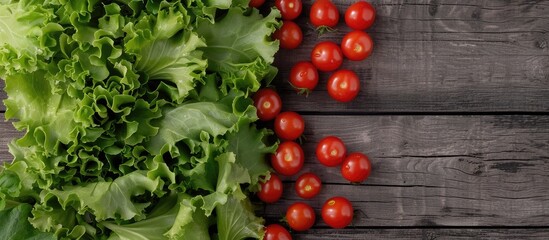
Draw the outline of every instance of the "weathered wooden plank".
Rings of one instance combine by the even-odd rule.
[[[314,171],[324,180],[325,187],[319,196],[309,202],[318,210],[326,199],[335,195],[347,196],[363,214],[354,222],[357,227],[383,226],[549,226],[549,220],[549,160],[549,116],[527,116],[517,115],[495,116],[380,116],[309,116],[305,116],[306,126],[304,149],[306,154],[306,164],[303,171]],[[373,173],[365,184],[359,186],[349,185],[339,174],[339,169],[324,167],[318,164],[313,154],[316,142],[331,133],[343,139],[350,151],[364,152],[370,156],[373,164]],[[287,192],[281,202],[265,207],[265,215],[271,220],[279,217],[292,202],[299,200],[292,189],[294,178],[285,178]],[[0,154],[3,159],[10,159],[4,144],[16,134],[9,123],[2,123]]]
[[[304,147],[307,159],[304,171],[312,171],[318,174],[327,185],[318,198],[308,202],[318,210],[327,198],[337,195],[347,196],[365,215],[357,220],[356,226],[500,226],[545,226],[549,224],[549,185],[545,184],[549,179],[549,116],[518,116],[305,116],[307,126]],[[333,133],[343,139],[350,151],[363,152],[371,156],[374,171],[365,185],[358,186],[348,185],[340,175],[338,168],[327,168],[318,164],[313,154],[316,142],[321,138]],[[293,191],[293,178],[285,178],[287,193],[281,202],[266,207],[265,214],[272,218],[278,218],[290,203],[300,200]]]
[[[8,152],[8,143],[12,141],[14,138],[23,136],[21,132],[16,131],[12,124],[9,122],[4,121],[4,115],[3,112],[0,116],[0,166],[1,166],[3,162],[11,161],[13,159],[12,155]]]
[[[0,101],[2,101],[7,98],[6,92],[4,90],[5,84],[4,80],[0,79]],[[4,112],[6,107],[5,106],[3,103],[0,103],[0,112]]]
[[[277,63],[280,69],[278,84],[287,109],[320,112],[433,112],[440,111],[455,112],[512,111],[549,111],[549,49],[547,45],[549,38],[549,1],[428,1],[373,1],[378,13],[376,23],[370,31],[375,43],[374,52],[370,58],[362,62],[346,61],[342,66],[356,71],[361,78],[363,85],[362,92],[354,102],[345,104],[328,101],[325,84],[330,74],[322,74],[319,86],[308,98],[297,96],[286,83],[291,67],[295,62],[309,59],[310,52],[316,42],[323,40],[339,41],[348,30],[341,21],[339,27],[340,31],[317,38],[311,27],[303,28],[306,36],[302,47],[291,51],[283,50],[278,54]],[[337,1],[341,13],[352,1]],[[297,20],[301,26],[307,26],[307,17]]]
[[[325,229],[316,229],[301,233],[293,233],[293,238],[304,240],[309,239],[313,240],[334,239],[342,240],[345,239],[390,239],[397,240],[420,239],[428,240],[459,239],[483,239],[487,240],[494,239],[534,239],[545,240],[549,234],[549,229],[545,228],[539,229],[489,229],[485,228],[481,229],[446,229],[448,228],[436,229],[427,228],[421,229],[356,229],[350,228],[341,230]]]

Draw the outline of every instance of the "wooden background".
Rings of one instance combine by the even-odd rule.
[[[286,82],[289,70],[296,61],[307,60],[314,43],[323,40],[339,41],[348,30],[342,20],[337,32],[318,37],[307,23],[311,0],[304,0],[304,14],[297,21],[304,31],[305,40],[300,48],[292,51],[281,50],[277,56],[277,65],[280,69],[279,79],[275,82],[281,94],[285,110],[296,111],[304,115],[306,126],[304,147],[307,157],[304,171],[315,171],[325,183],[320,196],[308,201],[317,211],[317,225],[311,230],[293,235],[297,239],[549,239],[549,0],[484,0],[437,0],[425,1],[383,0],[371,1],[378,13],[375,25],[369,31],[375,43],[373,56],[362,62],[345,62],[343,67],[355,70],[361,78],[363,89],[355,101],[347,104],[336,103],[328,97],[325,87],[328,74],[322,74],[318,88],[307,98],[295,94]],[[372,176],[362,185],[350,185],[340,176],[338,168],[329,168],[319,165],[314,155],[315,144],[326,135],[338,135],[348,146],[348,150],[369,154],[373,164]],[[347,196],[360,211],[350,228],[334,230],[326,226],[319,217],[322,202],[334,195]],[[293,177],[285,179],[286,193],[280,202],[265,207],[264,212],[267,219],[272,222],[281,217],[288,205],[300,200],[293,191]],[[0,159],[7,161],[11,159],[5,144],[19,135],[7,121],[0,124]],[[341,13],[354,1],[334,0]],[[0,106],[1,118],[5,108]],[[5,93],[0,92],[0,97],[5,99]]]

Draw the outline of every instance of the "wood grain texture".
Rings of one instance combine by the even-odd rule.
[[[0,164],[1,166],[3,162],[7,162],[12,160],[13,159],[12,155],[8,152],[8,143],[10,143],[14,138],[21,137],[22,133],[18,132],[13,126],[10,122],[3,121],[5,118],[3,112],[0,116]]]
[[[351,228],[342,230],[324,229],[316,229],[301,233],[294,233],[293,236],[295,240],[331,240],[335,239],[342,240],[386,239],[399,240],[419,239],[428,240],[441,240],[450,239],[455,240],[464,239],[481,239],[485,240],[498,239],[522,239],[545,240],[549,235],[549,229],[444,229],[446,228],[438,229],[425,228],[423,229],[355,229]]]
[[[311,171],[317,173],[326,185],[320,196],[308,202],[319,211],[323,202],[331,196],[340,195],[347,196],[364,215],[355,222],[356,226],[364,227],[373,226],[549,226],[549,185],[545,184],[549,179],[549,116],[512,116],[305,116],[307,141],[303,145],[306,156],[306,163],[302,172]],[[338,136],[346,143],[349,152],[363,152],[370,156],[373,166],[372,174],[364,185],[357,186],[349,185],[340,175],[338,168],[329,168],[319,165],[313,154],[317,142],[323,137],[332,134]],[[287,190],[284,199],[278,203],[265,207],[265,214],[272,219],[278,218],[291,203],[300,200],[293,191],[293,178],[285,178]]]
[[[292,65],[299,61],[309,60],[310,52],[317,42],[325,40],[339,42],[348,29],[342,20],[336,32],[318,38],[311,27],[304,27],[305,41],[297,50],[280,50],[276,63],[280,70],[279,78],[276,83],[280,91],[287,109],[309,112],[441,112],[504,112],[511,111],[532,112],[549,110],[549,35],[549,1],[400,1],[372,1],[378,13],[376,23],[369,31],[375,42],[373,56],[361,62],[344,61],[343,68],[354,69],[361,78],[362,90],[356,100],[346,104],[329,101],[325,85],[330,74],[321,74],[321,80],[316,90],[307,98],[296,95],[286,82]],[[353,1],[337,1],[341,13]],[[307,26],[308,16],[302,16],[297,22],[302,26]],[[307,10],[311,1],[305,1]]]
[[[3,100],[7,98],[6,92],[4,91],[5,83],[3,79],[0,79],[0,100]],[[1,103],[0,104],[0,112],[4,112],[5,110],[5,105]]]
[[[354,223],[357,227],[424,226],[549,226],[549,167],[549,116],[508,116],[304,116],[307,126],[305,134],[306,140],[303,146],[306,153],[306,164],[302,172],[313,171],[323,179],[325,186],[320,195],[309,202],[318,211],[324,201],[331,196],[340,195],[348,197],[361,213]],[[373,173],[365,184],[358,186],[348,184],[339,174],[339,168],[327,168],[318,164],[313,153],[317,141],[330,134],[338,135],[346,144],[349,151],[364,152],[370,156],[373,166]],[[267,206],[264,210],[265,216],[271,220],[279,218],[289,204],[299,200],[293,191],[293,178],[285,178],[286,193],[279,203]],[[0,155],[4,159],[10,159],[5,144],[16,134],[9,123],[1,123],[2,133]],[[319,226],[325,226],[319,221]]]

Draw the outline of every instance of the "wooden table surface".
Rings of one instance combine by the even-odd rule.
[[[319,219],[313,230],[293,235],[298,239],[549,239],[549,0],[484,0],[433,0],[429,1],[381,0],[371,1],[378,13],[375,25],[369,31],[375,43],[373,56],[362,62],[345,62],[343,67],[355,70],[360,77],[363,88],[356,100],[348,104],[337,103],[328,97],[325,86],[328,75],[324,73],[318,88],[307,98],[295,94],[285,81],[294,62],[307,60],[314,43],[323,40],[340,41],[347,29],[341,20],[338,32],[317,37],[313,30],[307,26],[308,11],[313,0],[304,0],[304,15],[297,20],[305,33],[305,41],[298,50],[281,50],[277,55],[277,65],[280,70],[279,78],[275,83],[281,93],[285,110],[298,111],[306,120],[305,142],[306,162],[304,171],[317,172],[325,184],[320,196],[308,201],[319,213],[322,203],[331,196],[340,195],[348,197],[360,212],[351,227],[341,230],[330,229]],[[362,185],[350,185],[340,176],[338,168],[323,167],[314,159],[315,144],[326,135],[338,135],[347,145],[349,151],[364,152],[370,156],[373,166],[371,177]],[[264,207],[265,217],[270,221],[279,218],[290,203],[300,200],[292,191],[294,178],[286,178],[285,183],[288,190],[280,202]],[[0,160],[11,160],[6,144],[19,135],[8,122],[0,122]],[[334,0],[341,13],[354,1]],[[1,105],[1,118],[6,107]],[[0,98],[5,99],[5,93],[0,92]]]

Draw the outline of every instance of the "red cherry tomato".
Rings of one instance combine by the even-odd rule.
[[[316,153],[317,158],[321,164],[329,167],[333,167],[339,165],[345,159],[346,153],[346,148],[342,140],[334,136],[328,136],[324,138],[317,144]]]
[[[301,43],[303,39],[303,36],[301,28],[295,23],[291,21],[283,21],[283,24],[280,29],[276,30],[273,35],[274,38],[279,40],[280,42],[280,47],[284,49],[294,49],[298,47]]]
[[[322,185],[321,181],[319,177],[313,173],[304,173],[296,180],[295,187],[298,196],[305,199],[309,199],[315,197],[320,192]]]
[[[295,64],[291,70],[289,80],[292,86],[298,91],[302,91],[309,92],[313,90],[317,86],[319,79],[318,71],[314,65],[311,62],[303,61]]]
[[[333,228],[339,229],[348,226],[352,222],[354,211],[351,202],[345,198],[337,196],[329,199],[325,202],[323,206],[321,211],[324,222]]]
[[[298,113],[292,112],[282,112],[276,116],[274,123],[274,131],[278,137],[284,140],[291,140],[289,141],[295,140],[301,136],[304,131],[305,124],[303,118]]]
[[[261,189],[260,190],[257,194],[260,200],[266,203],[273,203],[279,200],[282,195],[283,191],[283,185],[281,179],[275,173],[271,173],[270,176],[269,180],[265,182],[260,184]]]
[[[302,169],[304,162],[304,153],[300,145],[296,143],[291,141],[282,142],[278,147],[275,153],[271,157],[271,165],[279,174],[287,176],[295,175],[297,173]]]
[[[314,66],[319,70],[324,72],[333,71],[340,67],[343,62],[343,55],[342,51],[338,45],[333,42],[328,41],[324,41],[317,44],[313,49],[311,53],[311,61]]]
[[[342,102],[348,102],[352,100],[357,96],[360,89],[360,82],[358,77],[353,71],[349,70],[339,70],[332,74],[329,79],[327,85],[327,89],[329,94],[332,99]]]
[[[264,4],[265,0],[250,0],[249,5],[249,6],[254,8],[258,8]]]
[[[374,23],[375,17],[375,10],[372,5],[364,1],[360,1],[355,3],[348,7],[345,13],[345,21],[348,26],[353,29],[358,30],[364,30],[370,27]]]
[[[271,224],[267,226],[266,225],[265,231],[264,240],[292,240],[292,238],[289,232],[282,226],[278,224]]]
[[[296,18],[301,14],[302,10],[302,4],[301,0],[276,0],[275,3],[276,8],[280,11],[283,20],[292,20]]]
[[[329,0],[316,0],[312,5],[310,11],[310,15],[309,15],[311,23],[316,27],[327,27],[332,28],[336,27],[339,20],[339,12],[337,8],[333,2]]]
[[[277,92],[270,88],[263,88],[256,92],[253,99],[254,101],[254,105],[257,109],[257,114],[259,119],[263,121],[268,121],[273,119],[280,113],[282,105],[281,99]]]
[[[368,178],[371,172],[371,163],[367,156],[361,153],[350,153],[343,163],[341,169],[341,173],[343,177],[349,181],[354,183],[358,183],[362,182]]]
[[[360,61],[366,59],[372,53],[373,47],[373,42],[370,36],[366,32],[355,30],[345,35],[341,43],[341,48],[344,55],[350,60],[356,61]]]
[[[316,216],[314,211],[312,207],[306,203],[300,202],[296,202],[290,206],[287,210],[286,215],[286,219],[290,227],[291,228],[296,231],[304,231],[310,229],[314,225]]]

